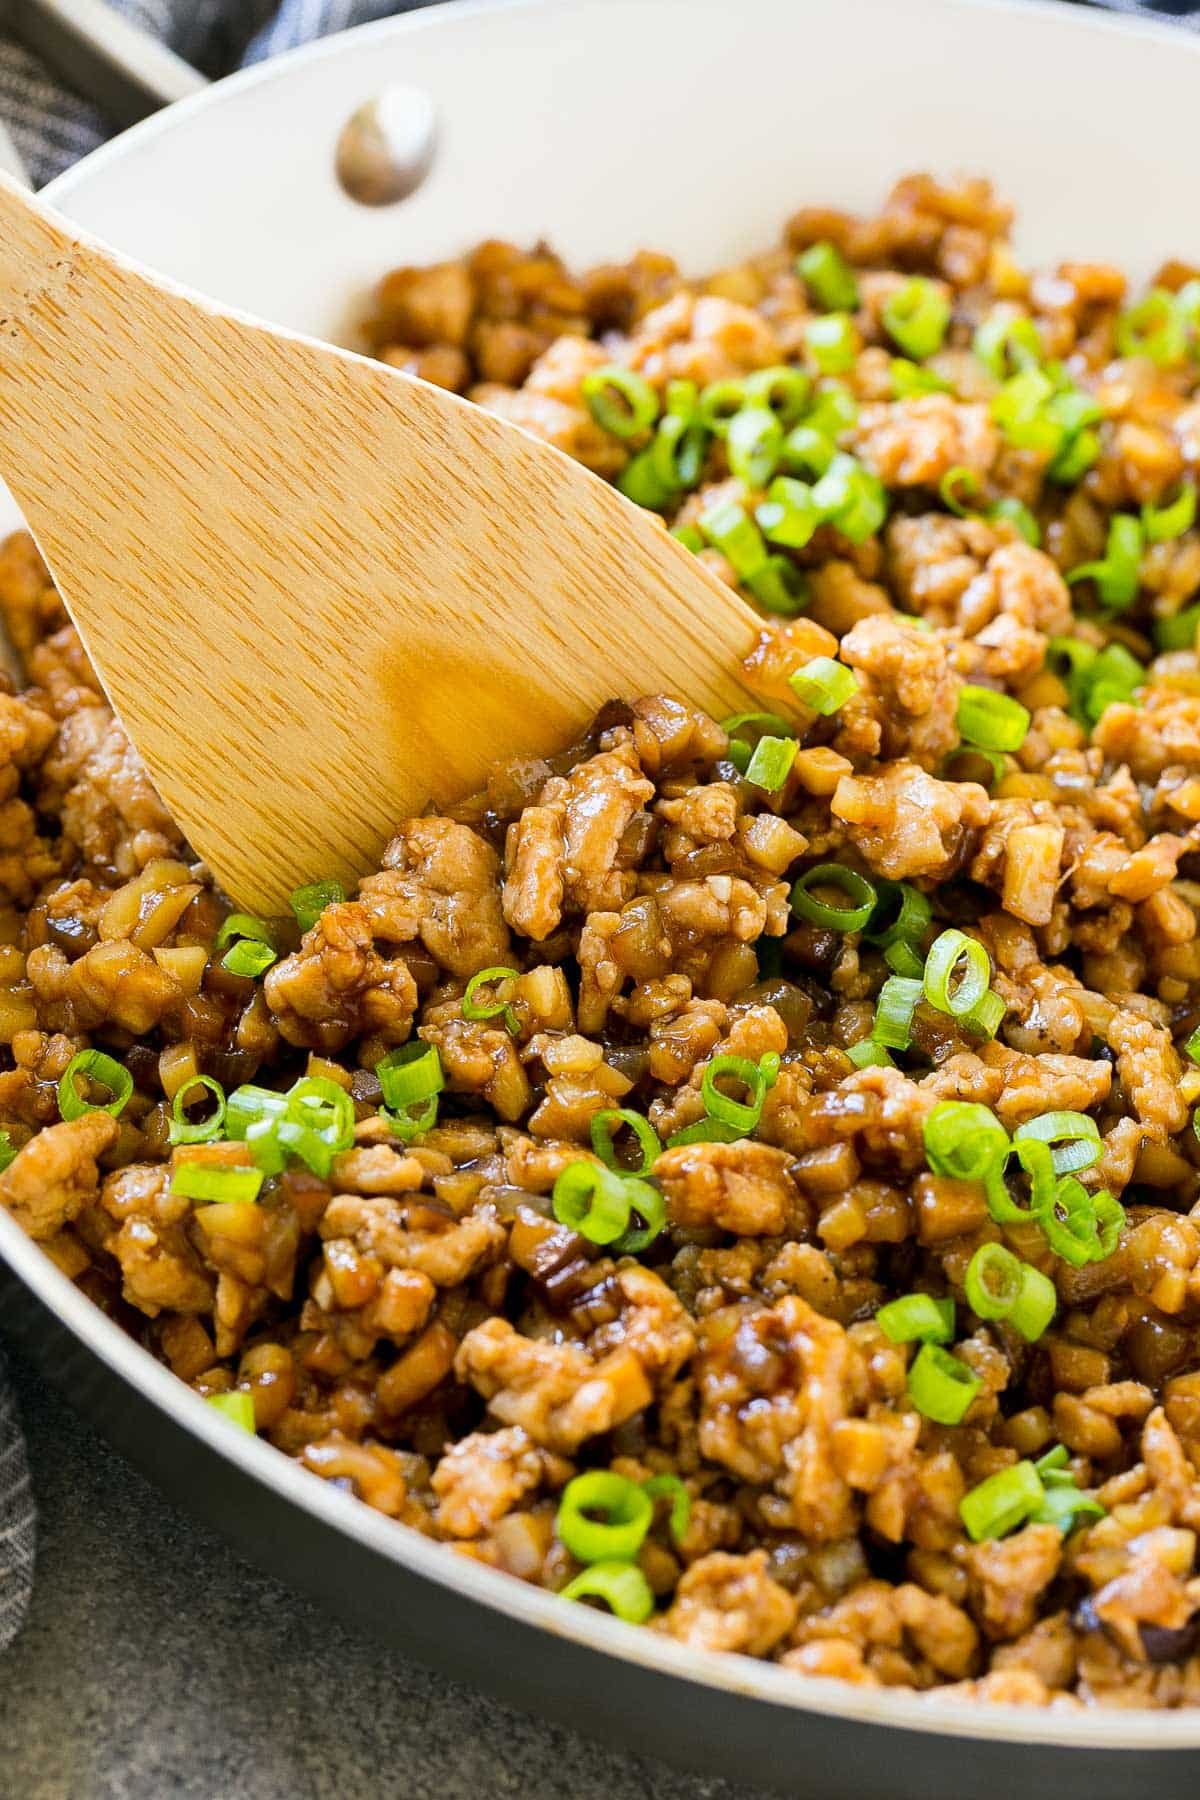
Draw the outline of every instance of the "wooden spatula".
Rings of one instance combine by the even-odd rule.
[[[450,394],[367,360],[230,313],[133,266],[3,181],[0,196],[0,473],[24,511],[110,697],[168,806],[234,899],[259,911],[278,911],[299,882],[363,872],[402,816],[469,794],[495,759],[563,746],[604,700],[666,689],[721,714],[747,704],[735,671],[755,632],[756,616],[648,515],[556,450]]]

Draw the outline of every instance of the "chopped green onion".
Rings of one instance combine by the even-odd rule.
[[[785,438],[781,456],[782,465],[791,472],[799,472],[819,477],[825,473],[837,453],[837,447],[832,436],[807,422],[796,426]]]
[[[1077,1178],[1068,1175],[1058,1182],[1050,1199],[1038,1210],[1038,1218],[1050,1247],[1071,1266],[1079,1267],[1095,1259],[1094,1253],[1098,1245],[1098,1235],[1092,1196]]]
[[[694,553],[698,553],[705,548],[705,541],[698,528],[693,525],[682,525],[673,528],[670,534],[686,548]]]
[[[630,1199],[631,1223],[612,1247],[614,1254],[635,1256],[639,1254],[659,1236],[667,1222],[665,1199],[659,1189],[646,1181],[631,1176],[626,1178],[627,1193]],[[638,1225],[632,1222],[635,1217],[642,1222]]]
[[[798,918],[823,928],[847,933],[861,930],[869,922],[877,901],[876,889],[866,877],[837,863],[822,863],[808,870],[797,879],[791,891],[791,909]],[[841,890],[851,902],[851,906],[839,908],[817,899],[811,890],[815,887],[833,887]]]
[[[468,981],[461,1003],[461,1016],[468,1021],[480,1022],[502,1015],[505,1028],[514,1036],[520,1032],[520,1021],[514,1008],[502,1000],[482,1001],[476,998],[480,989],[519,978],[519,970],[505,966],[496,966],[479,971]]]
[[[922,940],[932,920],[932,908],[926,896],[910,884],[883,880],[876,885],[878,895],[866,935],[869,941],[884,948],[899,941],[917,944]]]
[[[647,1478],[641,1484],[644,1492],[653,1499],[670,1498],[669,1529],[672,1537],[678,1542],[684,1540],[689,1527],[691,1512],[691,1500],[687,1489],[681,1478],[675,1474],[664,1473]]]
[[[1194,486],[1184,485],[1175,500],[1161,507],[1155,507],[1146,502],[1141,508],[1141,520],[1146,541],[1152,543],[1172,540],[1179,537],[1191,528],[1195,521],[1197,509],[1197,492]]]
[[[822,514],[814,500],[811,486],[792,477],[780,476],[772,482],[766,499],[754,510],[757,523],[769,541],[785,548],[798,549],[806,546],[822,522]]]
[[[868,1037],[857,1042],[846,1049],[846,1055],[855,1068],[860,1068],[871,1066],[894,1067],[894,1061],[885,1047]]]
[[[1100,651],[1078,639],[1057,637],[1050,640],[1046,664],[1064,679],[1069,691],[1071,712],[1083,725],[1095,725],[1109,705],[1120,702],[1133,703],[1135,690],[1146,682],[1147,671],[1122,644],[1113,641]]]
[[[558,1222],[598,1245],[612,1244],[628,1229],[632,1207],[632,1198],[625,1178],[601,1165],[580,1159],[570,1162],[562,1169],[555,1182],[552,1194],[553,1211]]]
[[[765,610],[776,615],[791,617],[802,611],[807,601],[807,588],[803,578],[785,556],[771,555],[764,564],[745,577],[746,584],[757,603]]]
[[[822,516],[854,544],[861,544],[879,530],[887,517],[887,495],[880,480],[850,454],[838,453],[812,490],[812,497]]]
[[[905,355],[920,363],[941,348],[951,316],[951,304],[942,288],[926,278],[915,276],[903,282],[886,300],[881,311],[882,323],[895,343]]]
[[[794,736],[793,727],[780,715],[766,711],[747,711],[727,717],[721,723],[721,729],[732,738],[743,735],[747,727],[751,727],[760,734],[781,737]]]
[[[1022,1263],[1022,1287],[1007,1321],[1028,1342],[1035,1342],[1042,1336],[1054,1317],[1059,1301],[1054,1281],[1030,1265]]]
[[[986,687],[964,683],[959,692],[957,710],[957,727],[963,739],[986,750],[1011,753],[1021,748],[1032,720],[1028,709],[1011,697]]]
[[[1090,666],[1086,680],[1083,707],[1086,722],[1095,725],[1111,704],[1136,704],[1135,693],[1148,679],[1146,670],[1121,643],[1109,643],[1096,657]]]
[[[300,1078],[287,1093],[288,1110],[293,1120],[313,1131],[336,1153],[351,1147],[354,1138],[355,1116],[354,1102],[350,1093],[336,1082],[322,1077],[311,1076]]]
[[[207,1203],[250,1203],[256,1200],[264,1179],[264,1171],[257,1167],[233,1168],[194,1161],[176,1162],[172,1174],[170,1190],[173,1195]]]
[[[820,383],[804,420],[805,425],[827,438],[835,439],[854,425],[858,416],[858,402],[846,384],[835,379],[827,379]]]
[[[1034,1466],[1039,1476],[1045,1484],[1048,1475],[1054,1472],[1065,1470],[1070,1460],[1070,1454],[1064,1445],[1058,1444],[1035,1461]],[[1072,1478],[1068,1475],[1067,1480]]]
[[[709,437],[708,429],[676,413],[668,413],[659,422],[653,439],[644,454],[649,459],[649,469],[663,491],[673,493],[694,488],[699,482],[703,472]]]
[[[968,503],[977,500],[981,491],[981,485],[977,474],[965,465],[955,465],[946,471],[939,483],[939,494],[946,508],[959,517],[969,517],[981,509]]]
[[[923,976],[924,964],[921,956],[907,940],[898,939],[884,947],[883,954],[887,966],[897,975],[917,979]]]
[[[444,1089],[444,1077],[438,1049],[434,1046],[415,1040],[386,1054],[375,1066],[374,1072],[380,1083],[383,1101],[389,1107],[403,1109],[439,1093]]]
[[[17,1149],[13,1146],[9,1132],[5,1130],[0,1130],[0,1174],[9,1167],[15,1159],[18,1153]]]
[[[784,738],[765,736],[759,739],[745,771],[745,780],[766,792],[776,792],[783,787],[795,758],[798,746],[795,738],[791,736]]]
[[[729,421],[726,436],[726,454],[731,472],[748,486],[754,488],[764,488],[773,475],[781,453],[783,441],[783,428],[777,415],[766,406],[745,407]]]
[[[970,1407],[981,1385],[980,1378],[963,1362],[935,1343],[925,1342],[908,1371],[908,1396],[919,1413],[936,1423],[952,1426],[960,1423]]]
[[[858,690],[859,684],[856,675],[842,663],[830,657],[815,657],[788,677],[788,684],[801,702],[822,716],[831,716]]]
[[[1008,1322],[1030,1343],[1040,1338],[1053,1317],[1057,1306],[1057,1292],[1052,1281],[1030,1265],[1023,1263],[1000,1243],[990,1242],[979,1247],[972,1257],[965,1276],[965,1289],[968,1303],[979,1319]]]
[[[804,369],[787,365],[776,365],[753,372],[743,379],[747,406],[769,408],[785,431],[794,425],[802,416],[811,396],[812,388],[811,378]]]
[[[1053,456],[1061,449],[1064,435],[1062,426],[1047,415],[1045,409],[1054,392],[1054,383],[1039,368],[1027,367],[1005,381],[990,403],[992,416],[1008,440],[1016,446]]]
[[[123,1111],[134,1091],[134,1080],[129,1071],[114,1058],[98,1050],[88,1049],[77,1053],[69,1062],[58,1084],[57,1094],[60,1116],[66,1122],[93,1112],[105,1111],[115,1118]],[[80,1077],[106,1090],[110,1097],[106,1102],[93,1103],[83,1098],[77,1085]]]
[[[221,959],[222,967],[237,977],[253,979],[262,974],[277,961],[277,953],[268,943],[247,939],[241,939],[232,945]]]
[[[1151,289],[1139,302],[1118,316],[1115,332],[1116,347],[1121,357],[1145,357],[1161,367],[1182,362],[1187,354],[1187,327],[1177,296],[1160,287]]]
[[[288,1116],[288,1100],[286,1095],[250,1084],[245,1084],[230,1093],[227,1098],[225,1125],[226,1136],[233,1140],[243,1140],[250,1126],[264,1119],[282,1120]]]
[[[247,1084],[228,1095],[224,1127],[228,1139],[247,1142],[258,1168],[269,1174],[281,1173],[289,1157],[297,1158],[322,1179],[329,1175],[333,1154],[349,1147],[354,1138],[355,1108],[350,1094],[337,1083],[321,1077],[301,1077],[286,1095]]]
[[[290,1157],[302,1162],[311,1172],[323,1179],[330,1175],[333,1153],[328,1143],[313,1129],[304,1123],[289,1116],[281,1120],[265,1118],[247,1128],[244,1140],[258,1169],[268,1176],[282,1174]]]
[[[1008,772],[1005,754],[964,743],[944,755],[938,770],[939,777],[946,780],[972,781],[990,790]]]
[[[1084,390],[1068,386],[1058,389],[1046,403],[1046,414],[1062,427],[1065,447],[1069,446],[1086,427],[1100,422],[1105,417],[1103,408],[1092,394]]]
[[[1184,1045],[1184,1053],[1194,1062],[1200,1065],[1200,1025],[1190,1035]],[[1200,1137],[1200,1131],[1196,1134]]]
[[[668,511],[678,498],[679,489],[674,480],[664,480],[661,468],[662,451],[653,443],[632,458],[616,478],[615,485],[624,496],[643,508],[661,513]]]
[[[1002,1537],[1021,1525],[1042,1505],[1045,1495],[1041,1480],[1032,1462],[1023,1460],[990,1476],[966,1494],[959,1505],[960,1516],[971,1540],[977,1542]]]
[[[1050,479],[1062,485],[1074,485],[1095,463],[1099,457],[1102,446],[1099,434],[1091,428],[1081,428],[1074,435],[1069,437],[1049,465],[1046,472]],[[1047,410],[1048,416],[1053,417],[1052,404]]]
[[[646,1176],[663,1148],[658,1136],[646,1118],[631,1109],[606,1108],[594,1114],[590,1122],[590,1136],[593,1149],[607,1168],[616,1172]],[[639,1160],[635,1167],[623,1166],[618,1159],[615,1143],[616,1134],[621,1127],[627,1127],[632,1133],[638,1146]]]
[[[1060,1177],[1052,1193],[1037,1209],[1038,1221],[1052,1249],[1072,1267],[1080,1267],[1089,1262],[1105,1260],[1114,1250],[1125,1219],[1124,1210],[1106,1189],[1092,1195],[1073,1174]]]
[[[1091,1166],[1101,1158],[1102,1148],[1099,1126],[1086,1114],[1063,1110],[1045,1114],[1028,1121],[1018,1127],[1014,1135],[1017,1140],[1036,1139],[1051,1146],[1053,1164],[1056,1174],[1076,1173]]]
[[[735,1127],[724,1124],[715,1119],[706,1116],[681,1129],[667,1139],[667,1148],[673,1148],[698,1143],[712,1142],[727,1143],[741,1141],[746,1134]]]
[[[980,1245],[973,1255],[966,1271],[964,1284],[967,1301],[973,1312],[983,1321],[1004,1320],[1011,1312],[1020,1293],[1022,1265],[1019,1259],[997,1241]]]
[[[436,1123],[438,1112],[438,1096],[444,1087],[444,1077],[439,1054],[435,1046],[414,1041],[386,1054],[375,1066],[375,1073],[380,1082],[384,1116],[394,1134],[408,1142],[432,1129]],[[353,1107],[351,1102],[350,1115],[350,1139],[353,1139]]]
[[[956,1018],[969,1014],[988,990],[991,968],[987,951],[982,944],[958,929],[949,929],[941,933],[930,948],[925,963],[923,981],[925,997],[938,1011]]]
[[[766,1073],[758,1063],[737,1055],[723,1054],[711,1058],[704,1068],[701,1087],[701,1095],[708,1115],[744,1135],[749,1134],[758,1124],[769,1084]],[[746,1099],[739,1102],[722,1091],[716,1084],[722,1078],[737,1081],[746,1088]]]
[[[1072,692],[1073,704],[1076,688],[1098,655],[1095,646],[1080,639],[1068,637],[1052,637],[1048,644],[1045,661],[1047,668],[1064,680]]]
[[[632,439],[648,429],[658,417],[659,401],[654,388],[638,373],[621,365],[613,364],[587,372],[580,384],[580,393],[594,422],[611,435],[623,440]]]
[[[1157,620],[1152,628],[1156,647],[1163,652],[1194,649],[1196,642],[1197,629],[1200,625],[1200,604],[1194,604],[1171,615]]]
[[[934,1106],[924,1122],[923,1136],[926,1159],[933,1173],[958,1180],[983,1181],[993,1167],[1007,1158],[1010,1146],[1006,1129],[988,1108],[978,1103],[942,1101]]]
[[[915,1009],[922,996],[922,983],[918,979],[892,975],[884,983],[877,998],[875,1020],[871,1036],[874,1041],[891,1049],[905,1050],[911,1041],[912,1020]]]
[[[276,940],[272,928],[264,921],[252,915],[236,912],[227,916],[218,930],[214,942],[214,948],[221,949],[235,939],[239,939],[262,943],[274,949]]]
[[[1092,1196],[1094,1215],[1097,1229],[1098,1249],[1093,1260],[1106,1260],[1116,1249],[1120,1234],[1128,1221],[1123,1207],[1108,1190],[1100,1190]]]
[[[1003,519],[1013,524],[1022,538],[1033,547],[1039,547],[1041,542],[1041,531],[1035,516],[1023,502],[1011,496],[1005,496],[994,503],[987,516],[991,520]]]
[[[392,1111],[385,1107],[381,1108],[381,1115],[393,1133],[405,1143],[410,1143],[429,1132],[436,1126],[439,1110],[439,1098],[435,1095],[400,1111]]]
[[[827,312],[856,310],[859,303],[858,283],[853,272],[835,245],[826,239],[810,245],[796,260],[796,271],[806,284],[817,304]]]
[[[993,316],[978,325],[972,340],[973,352],[997,381],[1004,381],[1012,370],[1036,366],[1041,360],[1042,346],[1039,334],[1032,320],[1023,316]]]
[[[206,1142],[219,1138],[226,1113],[226,1100],[224,1091],[219,1082],[205,1075],[198,1074],[185,1082],[175,1093],[172,1105],[172,1116],[168,1135],[170,1144]],[[198,1088],[214,1095],[216,1110],[202,1121],[194,1122],[188,1119],[185,1109],[189,1097]]]
[[[1002,997],[993,989],[989,989],[969,1011],[961,1015],[959,1023],[978,1035],[989,1039],[994,1038],[1006,1014],[1006,1005]]]
[[[924,1293],[910,1293],[885,1304],[875,1313],[875,1322],[892,1343],[919,1342],[947,1343],[953,1341],[955,1324],[955,1303],[953,1297],[937,1298]]]
[[[1026,1224],[1032,1221],[1039,1221],[1046,1208],[1053,1202],[1056,1179],[1049,1147],[1036,1140],[1025,1139],[1011,1143],[1007,1152],[990,1166],[983,1176],[990,1216],[997,1224]],[[1028,1206],[1021,1205],[1007,1185],[1006,1165],[1010,1157],[1015,1157],[1022,1172],[1030,1179],[1030,1200]]]
[[[635,1254],[655,1239],[666,1222],[665,1203],[661,1194],[647,1182],[583,1159],[566,1164],[556,1180],[552,1193],[552,1207],[557,1221],[597,1245],[612,1245],[617,1252]],[[644,1222],[642,1228],[631,1224],[634,1213]]]
[[[643,1486],[609,1470],[590,1470],[573,1478],[563,1490],[554,1527],[563,1546],[582,1563],[634,1560],[653,1521],[654,1502]]]
[[[932,370],[904,358],[892,358],[889,367],[891,391],[894,398],[903,399],[934,393],[953,393],[952,384]]]
[[[763,567],[767,561],[768,553],[759,529],[736,501],[722,501],[711,507],[700,517],[699,526],[707,540],[726,557],[738,577],[744,580]]]
[[[696,383],[688,379],[673,379],[667,383],[664,396],[664,415],[680,417],[689,423],[696,418],[699,400],[699,391]]]
[[[328,880],[297,887],[290,896],[290,904],[300,930],[305,933],[312,928],[328,905],[344,903],[347,895],[341,883],[335,880]]]
[[[804,327],[805,346],[820,374],[833,375],[843,373],[853,367],[858,352],[858,335],[852,319],[844,312],[835,312],[808,320]]]
[[[1140,520],[1128,514],[1116,513],[1110,518],[1104,559],[1079,565],[1067,573],[1066,579],[1069,585],[1088,578],[1094,581],[1100,603],[1111,612],[1125,611],[1134,603],[1138,593],[1141,557],[1144,545],[1143,527]]]
[[[723,436],[730,420],[746,403],[745,383],[736,379],[725,379],[709,384],[700,392],[696,412],[696,419],[715,435]]]
[[[228,1392],[206,1395],[206,1402],[215,1411],[221,1414],[247,1433],[254,1435],[257,1429],[254,1402],[251,1394],[238,1390]]]
[[[594,1563],[560,1590],[561,1597],[573,1601],[601,1599],[616,1617],[627,1623],[642,1624],[654,1611],[654,1597],[645,1576],[636,1564],[624,1562]]]
[[[1106,1516],[1106,1508],[1091,1495],[1083,1492],[1072,1484],[1055,1485],[1046,1491],[1042,1503],[1030,1516],[1033,1523],[1053,1524],[1066,1534],[1084,1519],[1100,1519]]]

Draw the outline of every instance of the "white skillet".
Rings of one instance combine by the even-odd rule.
[[[47,193],[55,205],[126,252],[217,298],[308,332],[341,337],[369,286],[392,264],[450,255],[484,236],[547,237],[571,259],[612,259],[651,245],[703,269],[772,241],[788,211],[811,202],[871,209],[903,171],[987,173],[1019,209],[1018,247],[1027,258],[1104,257],[1144,275],[1166,254],[1200,260],[1194,174],[1200,165],[1200,36],[1018,0],[469,0],[361,29],[231,79],[145,122],[58,180]],[[506,1630],[541,1626],[567,1644],[604,1650],[650,1685],[669,1674],[695,1682],[694,1737],[708,1767],[767,1777],[771,1761],[705,1739],[703,1711],[755,1700],[789,1741],[802,1719],[903,1727],[894,1765],[874,1772],[880,1793],[941,1792],[979,1792],[969,1770],[1020,1746],[1047,1761],[989,1765],[1033,1794],[1042,1788],[1026,1767],[1053,1772],[1054,1792],[1113,1793],[1091,1751],[1200,1750],[1200,1708],[1176,1713],[1013,1711],[799,1678],[771,1665],[698,1652],[577,1607],[464,1560],[336,1493],[264,1444],[235,1433],[89,1303],[0,1212],[0,1256],[112,1375],[227,1461],[231,1483],[280,1501],[343,1542],[494,1610],[498,1663]],[[349,202],[333,178],[334,143],[349,114],[393,82],[414,86],[433,99],[440,151],[426,184],[399,207],[368,210]],[[1164,1756],[1146,1771],[1147,1792],[1183,1793],[1177,1772],[1200,1761]],[[846,1792],[845,1775],[809,1769],[810,1793]],[[645,1747],[654,1732],[644,1721],[623,1734]]]

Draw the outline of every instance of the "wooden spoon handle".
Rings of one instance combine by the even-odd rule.
[[[604,700],[666,688],[720,714],[748,704],[734,670],[756,631],[755,615],[649,516],[563,454],[461,399],[372,362],[226,312],[124,262],[0,181],[0,470],[26,514],[108,693],[166,802],[232,895],[258,909],[277,909],[298,881],[362,871],[402,816],[476,790],[497,757],[543,753],[565,744]]]

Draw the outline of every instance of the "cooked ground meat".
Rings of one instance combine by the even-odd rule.
[[[560,756],[498,767],[481,796],[398,825],[379,870],[250,936],[181,841],[104,698],[29,539],[0,546],[0,607],[26,680],[0,697],[0,1201],[70,1276],[203,1396],[231,1402],[273,1445],[399,1523],[555,1592],[580,1575],[583,1539],[567,1525],[572,1483],[591,1471],[652,1493],[622,1560],[654,1628],[701,1647],[776,1659],[787,1670],[1021,1704],[1182,1706],[1200,1691],[1200,1149],[1192,1129],[1200,1010],[1200,672],[1188,608],[1200,587],[1200,539],[1188,507],[1200,439],[1195,360],[1121,320],[1125,283],[1113,269],[1074,263],[1031,277],[1007,245],[1008,213],[983,182],[901,181],[876,219],[800,211],[777,249],[695,282],[653,252],[576,276],[550,250],[487,242],[460,260],[386,276],[368,336],[377,354],[522,422],[657,507],[692,547],[767,614],[744,674],[774,718],[718,724],[672,696],[616,701]],[[266,1125],[263,1137],[178,1129],[206,1106],[198,1075]],[[956,1163],[937,1133],[968,1106],[973,1142],[1004,1146],[987,1166]],[[711,383],[759,410],[743,432],[691,411]],[[980,1253],[1016,1273],[1036,1320],[979,1282]],[[822,267],[845,290],[821,361]],[[998,1478],[1034,1497],[977,1519]],[[916,1303],[927,1345],[884,1306]],[[623,401],[596,378],[615,364],[632,374]],[[310,1078],[324,1112],[283,1096]],[[1031,1127],[1056,1145],[1014,1151]],[[404,1070],[437,1077],[405,1097]],[[914,343],[913,306],[936,326]]]

